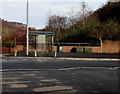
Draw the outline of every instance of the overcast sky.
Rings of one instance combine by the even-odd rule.
[[[80,2],[81,4],[80,0],[60,0],[62,1],[58,0],[44,0],[44,2],[41,0],[29,0],[29,26],[36,27],[34,28],[40,29],[44,28],[47,22],[48,15],[49,13],[53,14],[57,14],[65,16],[69,16],[70,12],[72,8],[76,10],[80,9]],[[20,22],[25,24],[26,22],[26,4],[25,0],[24,1],[20,0],[21,1],[17,0],[18,1],[12,0],[6,0],[2,1],[2,0],[0,2],[0,10],[2,10],[2,12],[0,14],[0,18],[2,18],[6,20],[11,21]],[[107,2],[109,0],[100,0],[100,2],[99,2],[96,0],[86,0],[87,5],[92,9],[90,10],[95,10],[97,9]]]

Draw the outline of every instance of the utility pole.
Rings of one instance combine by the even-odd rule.
[[[26,14],[27,12],[26,17],[26,26],[27,30],[26,37],[26,54],[28,57],[29,53],[29,33],[28,22],[29,18],[28,20],[29,15],[28,17],[28,10],[29,12],[28,7],[28,0],[27,1],[27,7]]]

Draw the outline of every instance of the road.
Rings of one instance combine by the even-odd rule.
[[[78,93],[83,94],[89,94],[87,93],[94,94],[101,94],[101,92],[103,92],[109,94],[118,94],[118,73],[119,69],[118,65],[118,61],[95,61],[89,60],[91,61],[83,60],[48,60],[30,59],[3,59],[2,62],[2,70],[1,70],[3,75],[2,82],[3,92],[43,92],[48,94],[53,94],[57,92],[61,92],[65,94],[67,94],[69,91],[69,94],[74,94]]]

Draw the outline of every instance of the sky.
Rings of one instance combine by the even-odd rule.
[[[78,11],[80,8],[80,3],[83,1],[79,0],[43,0],[45,1],[41,0],[29,0],[29,26],[31,27],[35,27],[36,29],[40,29],[44,28],[47,23],[48,15],[51,14],[57,14],[63,16],[69,16],[72,8],[73,9],[76,11]],[[27,3],[26,5],[27,0],[26,1],[20,0],[3,0],[3,1],[1,0],[0,3],[0,18],[4,19],[8,21],[12,21],[19,22],[25,24],[26,22],[26,7]],[[100,2],[97,1],[99,0],[84,0],[88,6],[91,10],[95,10],[99,8],[109,0],[100,0]]]

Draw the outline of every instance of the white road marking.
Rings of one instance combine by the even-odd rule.
[[[25,84],[11,84],[10,87],[13,88],[24,88],[29,87]]]
[[[73,89],[73,87],[67,86],[53,86],[49,87],[42,87],[33,89],[33,91],[38,92],[43,92],[50,91],[63,90],[69,90]]]
[[[116,69],[120,68],[120,67],[75,67],[71,68],[67,68],[57,69],[60,70],[71,70],[83,68],[84,69]]]
[[[80,69],[82,67],[75,67],[71,68],[67,68],[57,69],[60,70],[71,70],[76,69]]]
[[[70,67],[72,68],[68,68],[54,69],[1,69],[0,72],[3,71],[3,72],[6,71],[44,71],[57,70],[69,70],[82,69],[115,69],[113,70],[118,69],[120,68],[120,67]]]
[[[1,69],[0,71],[45,71],[48,70],[46,71],[53,70],[57,70],[55,69]]]

